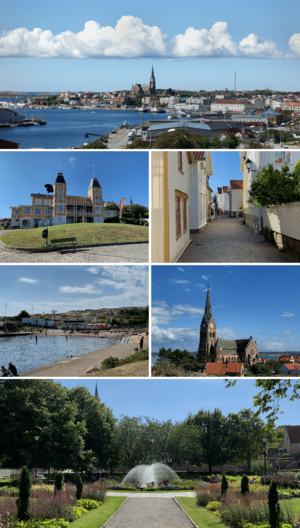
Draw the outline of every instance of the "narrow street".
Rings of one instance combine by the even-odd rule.
[[[265,240],[262,234],[255,235],[250,228],[242,224],[242,218],[230,218],[227,216],[221,216],[221,219],[215,219],[208,223],[199,234],[192,234],[191,237],[192,242],[182,255],[178,262],[187,263],[222,263],[226,262],[239,263],[287,263],[296,262],[293,258],[285,253],[280,252],[275,246]]]

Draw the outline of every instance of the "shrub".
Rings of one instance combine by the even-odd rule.
[[[297,474],[295,475],[287,473],[288,474],[273,475],[269,475],[261,477],[261,483],[265,485],[270,485],[273,479],[275,481],[279,488],[288,488],[295,489],[299,488],[300,485]]]
[[[69,522],[64,520],[65,519],[50,519],[42,521],[39,519],[33,519],[24,523],[24,522],[19,523],[19,527],[24,528],[68,528],[69,524]]]
[[[73,520],[81,518],[84,514],[88,513],[88,510],[81,506],[74,506],[70,508],[72,508],[72,512],[74,516],[74,519],[71,520]]]
[[[15,497],[14,498],[9,495],[3,495],[5,496],[1,496],[0,505],[0,523],[5,519],[7,518],[7,513],[9,513],[9,517],[16,515],[17,510]]]
[[[221,490],[221,494],[223,495],[227,492],[228,486],[228,481],[224,473],[223,472],[222,477]]]
[[[57,491],[55,495],[44,491],[39,491],[33,494],[30,506],[28,511],[30,518],[39,518],[43,520],[45,519],[62,518],[68,521],[72,521],[76,518],[72,508],[76,503],[75,495],[71,495],[68,491]]]
[[[278,494],[276,481],[272,480],[269,490],[268,496],[269,516],[269,523],[271,527],[272,528],[276,528],[279,526],[280,510],[280,506],[278,502]]]
[[[104,502],[106,497],[107,487],[106,482],[103,480],[99,480],[99,481],[92,483],[85,484],[83,487],[82,496],[83,499],[90,499],[102,502]]]
[[[28,511],[30,503],[32,480],[31,474],[29,470],[26,466],[23,466],[20,477],[19,488],[19,494],[16,502],[17,506],[17,518],[21,520],[26,520],[28,517]]]
[[[197,504],[204,507],[207,506],[208,503],[213,502],[220,501],[222,496],[221,493],[220,485],[218,484],[211,484],[207,485],[204,483],[200,483],[195,489],[195,493]]]
[[[241,481],[241,494],[244,495],[248,493],[249,493],[249,487],[248,476],[245,474],[243,474]]]
[[[76,476],[76,497],[78,501],[80,500],[82,495],[83,485],[81,477],[78,473]]]
[[[219,510],[220,506],[221,506],[221,502],[215,501],[213,502],[209,502],[206,507],[207,509],[211,511],[215,511]]]
[[[241,527],[245,522],[252,523],[264,523],[268,522],[268,507],[266,497],[264,494],[255,494],[246,493],[244,496],[236,492],[227,492],[224,496],[219,512],[223,520],[227,523],[235,527]]]
[[[61,491],[63,488],[63,479],[64,481],[63,473],[59,471],[60,472],[56,472],[55,477],[55,492]]]
[[[88,510],[96,509],[96,508],[100,507],[102,503],[99,501],[88,499],[81,499],[77,501],[77,503],[78,505]]]

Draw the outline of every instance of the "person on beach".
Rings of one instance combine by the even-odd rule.
[[[10,373],[9,369],[8,371],[4,366],[1,366],[1,369],[0,369],[2,373],[3,378],[4,377],[8,377]]]
[[[140,340],[140,350],[144,349],[143,348],[144,337],[142,336]]]
[[[9,362],[9,365],[8,369],[12,375],[13,376],[18,376],[16,367],[11,363],[13,362]]]
[[[36,336],[35,335],[36,343],[38,342],[38,337]]]

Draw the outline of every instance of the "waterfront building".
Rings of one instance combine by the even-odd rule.
[[[252,336],[250,338],[233,340],[222,339],[217,336],[217,327],[212,312],[210,293],[209,286],[208,287],[206,301],[205,310],[200,327],[199,346],[199,351],[204,350],[210,354],[210,362],[235,363],[241,363],[249,365],[259,362],[259,353],[257,345]]]
[[[18,123],[22,122],[25,118],[25,116],[18,115],[20,114],[14,110],[4,107],[0,107],[0,124],[4,124],[8,123],[12,124],[14,123]]]
[[[82,197],[67,195],[67,185],[62,172],[58,173],[53,188],[53,197],[46,194],[35,193],[31,194],[31,205],[12,206],[11,227],[16,228],[28,228],[68,224],[75,223],[103,223],[105,218],[113,217],[118,215],[118,211],[105,210],[102,195],[102,189],[97,178],[93,177],[88,188],[88,197]]]
[[[247,100],[239,99],[241,100],[235,100],[226,99],[222,100],[214,101],[211,105],[211,111],[214,112],[225,112],[230,111],[243,113],[250,112],[254,109],[254,106]]]

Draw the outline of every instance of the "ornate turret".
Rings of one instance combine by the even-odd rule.
[[[54,225],[66,223],[66,217],[67,195],[67,185],[62,172],[58,172],[55,182],[53,186],[53,219]]]
[[[208,351],[212,357],[212,359],[215,358],[215,344],[217,340],[216,331],[216,325],[212,313],[210,293],[209,285],[208,285],[206,301],[205,310],[200,327],[199,350],[204,349]]]

